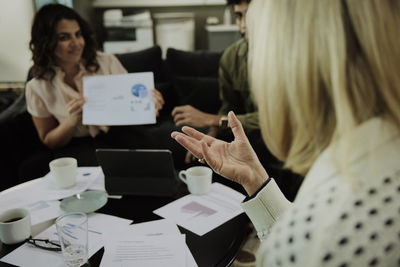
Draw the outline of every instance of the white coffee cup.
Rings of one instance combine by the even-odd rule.
[[[212,180],[212,171],[213,170],[208,167],[202,166],[196,166],[190,168],[186,170],[183,170],[179,172],[179,177],[183,182],[187,184],[189,192],[193,194],[198,195],[209,193]]]
[[[5,244],[14,244],[22,242],[28,238],[31,234],[31,223],[29,211],[25,209],[21,208],[17,208],[15,209],[11,209],[4,212],[0,215],[0,240]]]
[[[75,158],[67,157],[62,157],[64,158],[59,158],[54,160],[49,163],[50,173],[50,177],[55,186],[59,188],[68,188],[74,186],[76,182],[77,170],[77,161]]]

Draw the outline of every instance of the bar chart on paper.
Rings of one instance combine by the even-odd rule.
[[[190,218],[188,218],[189,220],[194,219],[198,217],[208,217],[216,213],[217,211],[203,205],[199,203],[193,201],[185,205],[181,208],[181,212],[184,214],[187,214],[194,215]]]
[[[212,183],[211,190],[208,194],[200,196],[194,195],[187,195],[154,211],[155,214],[168,219],[200,236],[214,229],[225,222],[242,213],[243,211],[240,206],[240,204],[246,196],[230,188],[218,183]]]

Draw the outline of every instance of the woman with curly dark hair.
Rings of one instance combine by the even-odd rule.
[[[84,61],[85,68],[91,71],[95,72],[100,68],[96,58],[97,56],[96,52],[97,46],[94,36],[94,34],[87,22],[80,17],[74,10],[62,5],[54,4],[46,6],[37,12],[32,28],[30,44],[29,45],[32,52],[32,57],[34,64],[32,71],[34,77],[51,80],[55,75],[54,65],[57,65],[56,55],[54,53],[59,41],[66,41],[66,36],[60,37],[56,35],[56,25],[62,20],[76,21],[80,29],[79,36],[83,38],[84,43],[81,57]]]
[[[102,140],[110,128],[106,126],[82,125],[82,108],[85,101],[83,94],[83,76],[121,74],[128,73],[115,56],[96,51],[96,44],[93,33],[88,24],[72,9],[59,4],[51,4],[43,7],[36,13],[32,26],[30,47],[34,64],[32,71],[34,78],[27,83],[26,90],[27,109],[31,115],[41,141],[49,148],[56,149],[75,144],[79,147]],[[164,102],[162,95],[154,88],[153,93],[156,110],[161,109]],[[90,149],[93,155],[94,149]]]

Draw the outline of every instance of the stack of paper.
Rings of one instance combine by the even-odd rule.
[[[28,243],[25,243],[2,258],[1,257],[0,261],[19,266],[53,266],[55,267],[60,266],[64,267],[65,265],[61,252],[51,251],[38,248]],[[97,213],[88,214],[88,256],[90,257],[96,253],[100,249],[104,246],[104,236],[111,229],[117,229],[128,225],[133,222],[130,220],[108,215]],[[58,237],[55,225],[53,225],[47,229],[34,238],[41,239],[58,240]]]
[[[153,267],[163,266],[186,267],[195,267],[197,265],[185,242],[185,236],[181,234],[176,224],[164,219],[155,221],[131,225],[116,232],[108,233],[105,238],[105,252],[100,266],[105,266],[109,267],[116,266],[142,266]]]
[[[179,225],[201,236],[210,231],[243,212],[240,204],[246,196],[228,187],[218,183],[212,183],[210,193],[203,195],[188,195],[166,205],[154,211],[154,213],[162,217],[169,219]]]

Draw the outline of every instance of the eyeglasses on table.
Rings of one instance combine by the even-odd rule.
[[[58,240],[40,239],[27,238],[26,242],[35,246],[35,247],[51,251],[61,251],[61,246]]]

